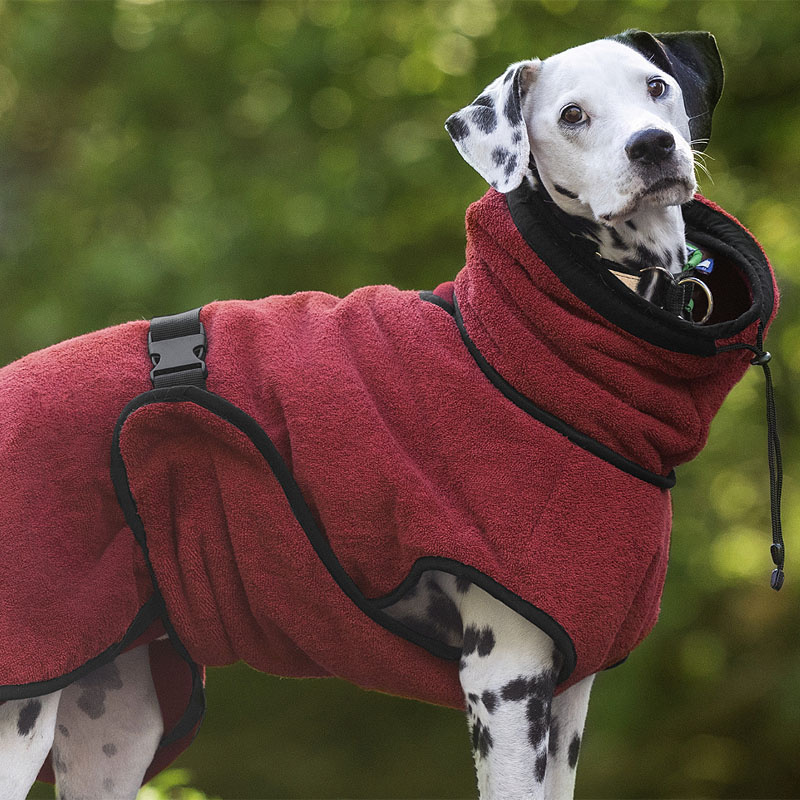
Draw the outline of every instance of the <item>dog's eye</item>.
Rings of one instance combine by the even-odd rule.
[[[667,90],[667,85],[665,81],[659,78],[653,78],[648,83],[648,92],[651,97],[658,98],[664,95]]]
[[[563,108],[560,116],[562,121],[572,125],[579,123],[586,119],[586,115],[580,107],[574,104],[570,104]]]

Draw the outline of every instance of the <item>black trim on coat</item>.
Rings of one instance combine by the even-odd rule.
[[[174,628],[168,615],[150,557],[145,530],[137,511],[135,501],[130,491],[125,465],[121,455],[119,440],[126,413],[139,399],[148,395],[157,395],[187,388],[183,386],[155,389],[137,397],[126,406],[116,423],[112,442],[110,472],[115,491],[127,523],[142,550],[150,576],[155,595],[159,600],[160,618],[171,643],[190,668],[192,677],[192,687],[189,702],[181,718],[172,729],[163,736],[160,743],[162,747],[179,740],[187,735],[201,723],[206,711],[205,691],[199,665],[192,659]]]
[[[75,669],[51,679],[15,685],[0,685],[0,702],[30,698],[58,691],[107,663],[111,662],[133,642],[140,637],[161,614],[161,598],[155,593],[142,605],[121,639]]]
[[[434,292],[429,290],[425,290],[418,292],[421,300],[432,303],[444,309],[452,316],[454,313],[454,309],[453,304],[449,302]]]
[[[191,402],[218,416],[238,429],[249,439],[263,457],[281,487],[291,511],[320,560],[341,589],[363,613],[387,630],[420,646],[435,656],[448,660],[460,660],[461,649],[422,634],[388,615],[383,609],[397,600],[427,570],[435,569],[465,577],[541,629],[551,637],[564,658],[558,682],[566,681],[575,669],[577,656],[573,642],[563,627],[545,612],[524,600],[476,568],[451,559],[439,557],[425,557],[417,560],[401,583],[389,594],[376,598],[366,597],[338,559],[322,529],[317,523],[291,471],[268,435],[252,416],[217,394],[192,386],[177,386],[149,391],[135,398],[124,409],[118,421],[113,444],[112,475],[127,521],[142,546],[156,587],[157,582],[149,560],[144,526],[132,498],[119,445],[119,435],[129,415],[147,405],[156,403]],[[168,620],[165,609],[162,616],[171,638],[185,658],[191,659]]]
[[[673,469],[666,477],[653,472],[623,456],[600,442],[574,428],[560,418],[538,406],[514,387],[491,366],[467,333],[455,294],[452,306],[439,298],[440,303],[433,299],[436,295],[421,292],[420,296],[423,301],[431,302],[441,307],[453,317],[466,348],[484,374],[495,387],[511,402],[533,418],[564,436],[571,442],[614,466],[622,471],[661,489],[670,489],[676,485],[676,477]]]
[[[760,318],[765,325],[771,316],[775,301],[771,274],[767,260],[756,240],[742,227],[722,213],[693,199],[682,207],[687,237],[692,241],[699,239],[726,254],[741,271],[747,282],[752,295],[750,307],[736,319],[709,325],[698,325],[657,307],[632,291],[609,272],[620,266],[596,255],[597,243],[573,234],[555,218],[553,211],[543,199],[526,181],[505,196],[514,225],[530,247],[565,286],[579,299],[614,324],[635,336],[669,351],[705,356],[717,355],[717,341],[735,335]]]

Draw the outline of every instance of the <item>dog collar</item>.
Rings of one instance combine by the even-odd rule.
[[[701,249],[687,242],[686,246],[689,256],[681,273],[675,275],[662,266],[644,267],[635,274],[612,269],[608,271],[625,285],[649,302],[695,324],[702,325],[711,319],[714,308],[713,294],[704,278],[713,272],[714,258],[703,253]],[[698,319],[696,315],[698,305],[703,314]]]

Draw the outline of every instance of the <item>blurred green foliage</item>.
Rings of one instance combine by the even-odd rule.
[[[138,792],[136,800],[219,800],[219,798],[213,798],[201,791],[187,786],[191,778],[189,770],[177,768],[170,768],[163,771]]]
[[[788,549],[787,584],[779,595],[768,589],[769,506],[762,376],[750,374],[725,402],[703,455],[679,471],[672,557],[660,624],[624,667],[598,677],[590,712],[576,795],[583,798],[800,798],[800,625],[800,491],[797,480],[800,325],[797,309],[800,238],[800,83],[800,8],[795,2],[502,0],[380,2],[0,3],[0,364],[66,337],[128,319],[178,311],[218,298],[253,297],[313,288],[343,294],[361,284],[387,282],[406,288],[428,288],[453,276],[463,263],[463,211],[486,187],[454,150],[442,128],[444,118],[470,100],[512,60],[555,52],[632,26],[652,30],[709,29],[717,35],[728,73],[709,151],[713,185],[704,178],[703,191],[742,219],[758,235],[778,269],[784,308],[770,336],[786,465],[784,517]],[[372,694],[332,681],[280,681],[239,666],[209,672],[209,715],[195,744],[179,760],[201,790],[224,798],[475,797],[465,722],[456,712]],[[36,797],[52,796],[50,787],[38,787]]]

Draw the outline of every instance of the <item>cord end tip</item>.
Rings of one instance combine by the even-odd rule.
[[[784,581],[784,574],[781,568],[777,568],[772,571],[770,583],[772,589],[779,591],[783,585]]]

